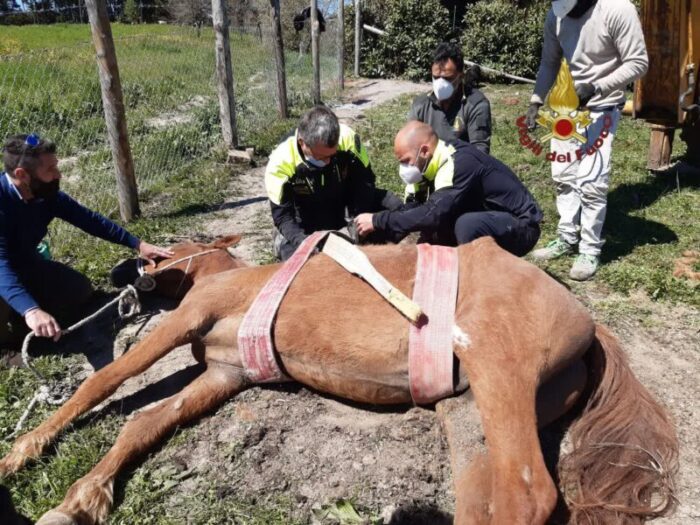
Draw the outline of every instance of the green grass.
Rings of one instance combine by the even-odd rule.
[[[685,250],[696,249],[700,246],[700,229],[697,222],[700,205],[700,174],[658,175],[649,173],[645,168],[649,141],[649,127],[642,122],[625,117],[620,125],[613,149],[613,167],[605,232],[607,242],[603,250],[603,264],[595,281],[623,294],[641,288],[653,298],[682,302],[700,307],[700,289],[672,276],[673,263]],[[548,163],[520,146],[515,121],[526,109],[529,89],[518,86],[504,86],[492,85],[484,89],[492,104],[494,131],[492,142],[492,154],[510,166],[535,196],[545,213],[541,245],[555,237],[558,217],[555,206],[555,190]],[[396,162],[393,156],[393,137],[404,122],[403,117],[410,106],[411,97],[403,97],[369,112],[357,129],[370,144],[369,153],[380,185],[402,193]],[[550,263],[545,267],[567,282],[571,258]],[[684,143],[676,140],[674,159],[684,154]],[[515,97],[521,102],[517,105],[506,105],[503,100]]]
[[[65,189],[84,204],[112,218],[119,217],[111,152],[108,146],[94,53],[87,25],[5,27],[0,35],[0,137],[23,132],[36,132],[57,142],[60,157],[73,159],[62,167]],[[175,26],[114,24],[113,28],[126,110],[130,141],[140,195],[146,199],[173,179],[191,174],[205,160],[211,161],[220,155],[221,136],[215,83],[214,32],[207,28],[198,33],[191,28]],[[245,145],[255,145],[259,153],[268,153],[285,133],[294,127],[295,119],[278,119],[275,98],[274,60],[270,46],[253,35],[232,31],[231,42],[239,142]],[[312,103],[310,92],[312,73],[310,56],[298,61],[295,51],[287,54],[288,94],[294,118]],[[82,259],[83,252],[93,247],[70,226],[57,223],[50,230],[53,251],[60,256],[70,254]],[[337,95],[334,85],[336,59],[327,47],[321,61],[323,84],[323,96],[330,101]]]

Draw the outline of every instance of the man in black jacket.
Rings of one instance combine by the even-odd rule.
[[[375,188],[375,179],[366,150],[359,137],[351,128],[340,124],[332,111],[324,106],[317,106],[303,116],[295,133],[283,142],[272,152],[265,173],[266,190],[270,200],[272,216],[276,230],[274,248],[276,256],[282,260],[288,259],[307,235],[320,230],[338,230],[347,226],[346,216],[353,217],[359,213],[398,207],[402,203],[394,194]]]
[[[524,255],[530,251],[539,238],[542,213],[534,198],[517,177],[506,165],[465,142],[457,141],[449,145],[438,138],[430,126],[412,120],[396,136],[394,149],[395,155],[400,164],[399,174],[406,184],[406,204],[398,210],[362,214],[355,218],[358,233],[363,236],[379,230],[392,237],[419,231],[424,242],[447,245],[464,244],[483,236],[492,236],[501,247],[518,256]]]
[[[483,93],[473,86],[473,79],[466,78],[462,53],[458,46],[450,43],[442,43],[435,50],[431,70],[433,91],[429,94],[419,96],[414,100],[409,115],[409,120],[416,120],[429,124],[440,139],[447,143],[457,140],[468,142],[484,153],[489,154],[492,129],[490,103]]]

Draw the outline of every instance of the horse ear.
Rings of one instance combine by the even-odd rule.
[[[241,239],[241,235],[228,235],[230,236],[225,236],[218,239],[209,245],[213,248],[223,249],[228,247],[233,246],[239,243]]]

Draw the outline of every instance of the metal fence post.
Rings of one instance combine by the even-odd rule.
[[[361,11],[361,0],[355,0],[355,48],[354,73],[355,77],[359,77],[360,73],[360,53],[361,39],[362,25],[361,18],[362,20]]]
[[[317,6],[317,0],[311,0],[311,30],[312,52],[313,76],[313,87],[312,92],[314,104],[321,104],[320,75],[319,39],[319,26]]]
[[[337,15],[338,31],[337,37],[338,47],[338,79],[339,89],[344,89],[344,0],[338,0],[338,11]]]
[[[118,66],[105,0],[85,0],[94,44],[96,51],[102,98],[107,129],[115,166],[120,214],[124,221],[129,221],[136,217],[140,214],[136,181],[134,171],[134,166],[129,143],[126,118]]]
[[[216,56],[217,86],[223,139],[229,148],[235,148],[238,144],[234,93],[233,86],[233,77],[229,33],[229,22],[226,7],[226,0],[212,0],[212,18],[216,39],[215,48]]]
[[[281,28],[280,5],[280,0],[270,0],[271,8],[273,37],[274,41],[276,66],[277,84],[278,111],[281,118],[288,118],[288,107],[285,63],[283,37]]]

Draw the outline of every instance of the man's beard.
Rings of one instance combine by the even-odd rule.
[[[58,178],[50,182],[44,182],[32,177],[30,183],[30,188],[35,198],[46,199],[50,199],[56,196],[60,187]]]

